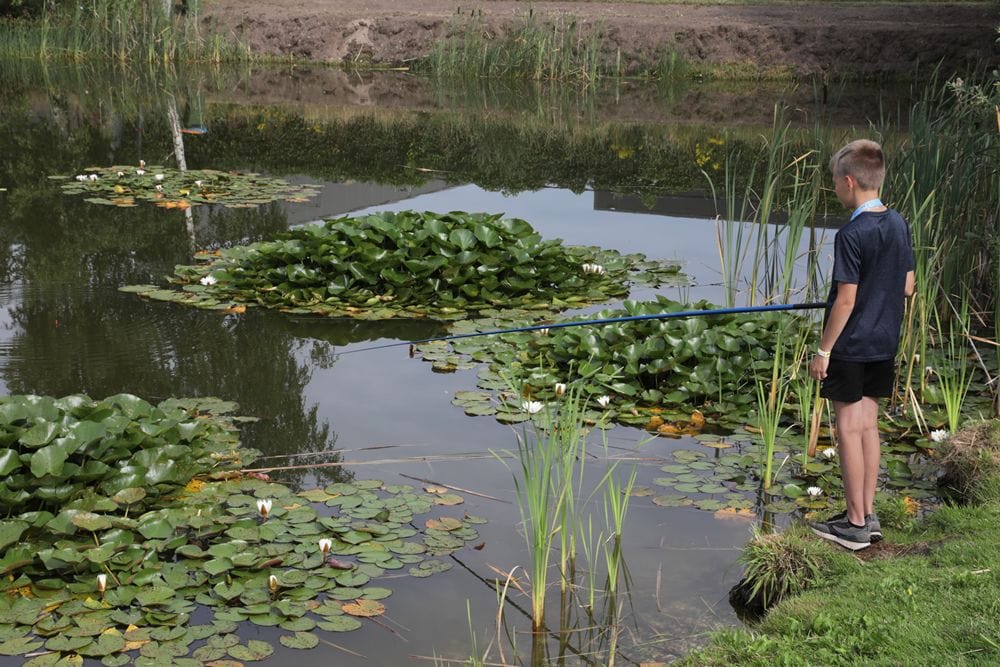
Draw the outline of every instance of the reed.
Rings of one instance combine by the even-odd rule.
[[[607,593],[612,596],[616,594],[622,560],[622,536],[624,520],[627,513],[632,490],[636,479],[637,469],[633,466],[628,477],[623,483],[616,480],[613,474],[608,474],[604,487],[604,507],[605,521],[608,532],[608,536],[603,545],[607,575]],[[612,466],[612,473],[617,466]]]
[[[571,578],[569,573],[576,542],[565,535],[575,533],[577,484],[581,484],[585,438],[581,418],[585,401],[574,387],[558,404],[548,404],[539,414],[538,423],[520,433],[517,441],[520,476],[515,476],[515,489],[530,556],[529,574],[533,629],[537,632],[545,627],[545,603],[548,581],[548,572],[554,548],[558,542],[560,546],[560,570],[562,585]]]
[[[779,336],[776,345],[776,350],[772,363],[770,382],[760,377],[755,378],[757,400],[756,425],[759,430],[763,446],[761,454],[761,477],[763,490],[771,487],[773,479],[772,472],[775,446],[787,400],[789,385],[783,378],[785,353],[783,336]]]
[[[473,13],[467,17],[457,14],[448,38],[436,44],[429,56],[417,64],[416,69],[444,76],[456,76],[462,78],[507,77],[548,80],[592,82],[601,76],[618,73],[615,65],[602,57],[600,46],[601,31],[599,26],[586,27],[574,18],[557,17],[551,21],[538,20],[530,9],[502,37],[493,38],[480,18]]]
[[[973,373],[964,343],[968,338],[967,328],[968,320],[967,301],[963,301],[963,306],[957,321],[953,318],[948,324],[946,337],[939,316],[935,310],[935,318],[938,334],[942,339],[940,345],[944,354],[943,358],[934,371],[945,408],[950,433],[956,433],[961,425],[962,409],[972,381]]]
[[[199,30],[196,10],[185,16],[169,14],[160,2],[133,2],[126,0],[92,0],[86,3],[60,3],[54,6],[46,3],[40,16],[32,19],[0,19],[0,58],[81,62],[91,60],[103,60],[117,62],[175,63],[181,61],[235,62],[252,59],[249,50],[243,45],[225,40],[217,35],[206,37]]]

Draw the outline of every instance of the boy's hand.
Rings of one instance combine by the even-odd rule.
[[[829,358],[818,355],[815,355],[810,365],[809,372],[811,377],[818,380],[826,379],[829,362]]]

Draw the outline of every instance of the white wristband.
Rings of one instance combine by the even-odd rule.
[[[821,348],[817,348],[816,353],[818,356],[829,359],[831,355],[831,352],[824,350]]]

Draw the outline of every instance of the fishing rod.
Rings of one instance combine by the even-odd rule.
[[[590,325],[597,325],[650,320],[659,320],[706,316],[797,310],[817,309],[827,307],[827,302],[810,302],[795,304],[775,304],[763,306],[734,307],[705,310],[692,310],[587,320],[569,321],[479,332],[459,334],[408,341],[401,341],[339,352],[337,356],[408,345],[414,345],[433,342],[442,342],[482,336],[539,331]]]

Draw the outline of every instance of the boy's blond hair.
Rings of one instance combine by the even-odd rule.
[[[830,162],[830,168],[834,177],[838,178],[849,175],[853,177],[861,188],[865,190],[878,190],[882,186],[885,176],[885,164],[884,155],[881,147],[877,142],[864,139],[859,139],[849,143],[834,154]]]

